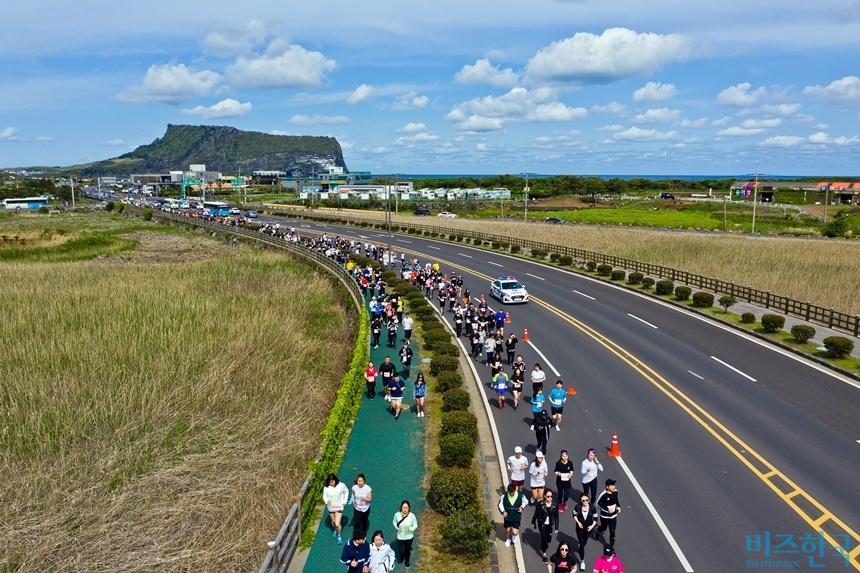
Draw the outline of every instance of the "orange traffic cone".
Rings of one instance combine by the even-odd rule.
[[[527,328],[525,329],[524,330],[524,334],[522,340],[525,341],[530,341]]]
[[[506,312],[505,315],[505,324],[510,324],[511,322],[510,316],[508,312]]]
[[[611,447],[608,453],[609,456],[620,457],[621,453],[619,449],[617,432],[613,432],[612,442]]]
[[[577,392],[576,392],[575,388],[571,386],[570,388],[569,386],[566,392],[567,395],[572,396],[576,395]]]

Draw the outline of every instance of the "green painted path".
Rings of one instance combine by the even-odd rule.
[[[388,544],[396,551],[396,529],[391,521],[404,499],[409,500],[419,523],[411,561],[411,572],[420,570],[422,514],[425,506],[425,493],[422,487],[424,472],[424,418],[418,418],[414,408],[413,385],[416,375],[426,369],[419,355],[419,345],[413,338],[411,345],[414,354],[409,379],[400,374],[406,385],[403,403],[411,408],[404,411],[397,422],[381,390],[381,377],[377,381],[377,395],[372,401],[364,396],[346,450],[343,463],[336,474],[350,489],[357,474],[364,473],[373,493],[367,538],[369,543],[373,531],[381,529]],[[342,547],[332,535],[333,529],[327,510],[323,509],[323,521],[320,525],[314,543],[309,551],[303,571],[309,573],[346,571],[346,566],[339,563]],[[378,349],[371,349],[371,359],[377,367],[383,362],[386,355],[391,356],[391,361],[400,366],[398,353],[403,343],[403,329],[399,327],[396,348],[387,348],[387,335],[383,332]],[[343,516],[343,543],[352,535],[352,506],[346,506]],[[398,564],[396,570],[404,571],[403,565]]]

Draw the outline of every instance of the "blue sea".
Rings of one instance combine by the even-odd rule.
[[[657,181],[662,180],[685,180],[690,181],[713,180],[752,180],[756,174],[724,175],[624,175],[602,174],[570,174],[579,177],[596,177],[607,180],[613,178],[617,178],[623,180],[642,179]],[[483,178],[496,177],[501,174],[401,174],[375,174],[376,177],[396,177],[406,180],[435,179],[449,179],[462,177],[475,178]],[[775,181],[804,179],[809,178],[816,178],[819,176],[779,175],[759,174],[758,178],[762,180]],[[529,173],[529,178],[551,178],[559,175]],[[833,180],[825,177],[821,179]],[[524,176],[525,174],[512,174]]]

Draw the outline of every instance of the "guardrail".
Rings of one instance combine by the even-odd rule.
[[[770,309],[858,337],[860,333],[860,315],[854,315],[800,301],[784,296],[723,280],[668,267],[586,250],[525,239],[432,225],[399,222],[392,224],[392,230],[413,229],[417,231],[435,233],[446,236],[457,235],[485,241],[517,245],[530,251],[538,250],[570,256],[575,259],[609,265],[686,284],[722,295],[729,295],[738,299],[763,306]],[[347,219],[351,222],[379,225],[385,223],[379,219],[369,219],[336,212],[290,212],[289,208],[283,210],[296,217],[316,217],[330,219]]]
[[[312,261],[332,274],[343,284],[353,300],[356,309],[360,311],[363,307],[363,299],[359,286],[344,268],[336,262],[307,248],[248,229],[162,211],[153,211],[153,220],[166,220],[219,233],[228,234],[254,241],[258,243],[283,249]],[[283,524],[274,540],[267,543],[268,551],[258,573],[285,573],[296,552],[301,539],[302,521],[302,506],[314,472],[309,472]],[[143,210],[135,207],[127,207],[128,210],[138,213]],[[322,447],[317,457],[318,462],[322,451]]]

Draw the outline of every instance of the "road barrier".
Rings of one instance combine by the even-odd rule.
[[[479,239],[485,244],[495,243],[516,245],[531,252],[540,251],[571,256],[574,260],[593,261],[597,264],[607,264],[615,268],[621,268],[703,289],[721,295],[729,295],[739,300],[763,306],[767,309],[773,310],[855,336],[860,336],[860,315],[854,315],[804,302],[798,301],[789,297],[686,271],[586,250],[514,237],[502,236],[467,230],[411,223],[392,223],[391,231],[405,231],[410,229],[424,233],[435,233],[438,237],[446,238],[450,235]],[[290,215],[301,218],[336,220],[359,224],[378,225],[385,230],[385,221],[378,219],[362,218],[336,211],[326,212],[292,212],[288,209],[283,209]]]

